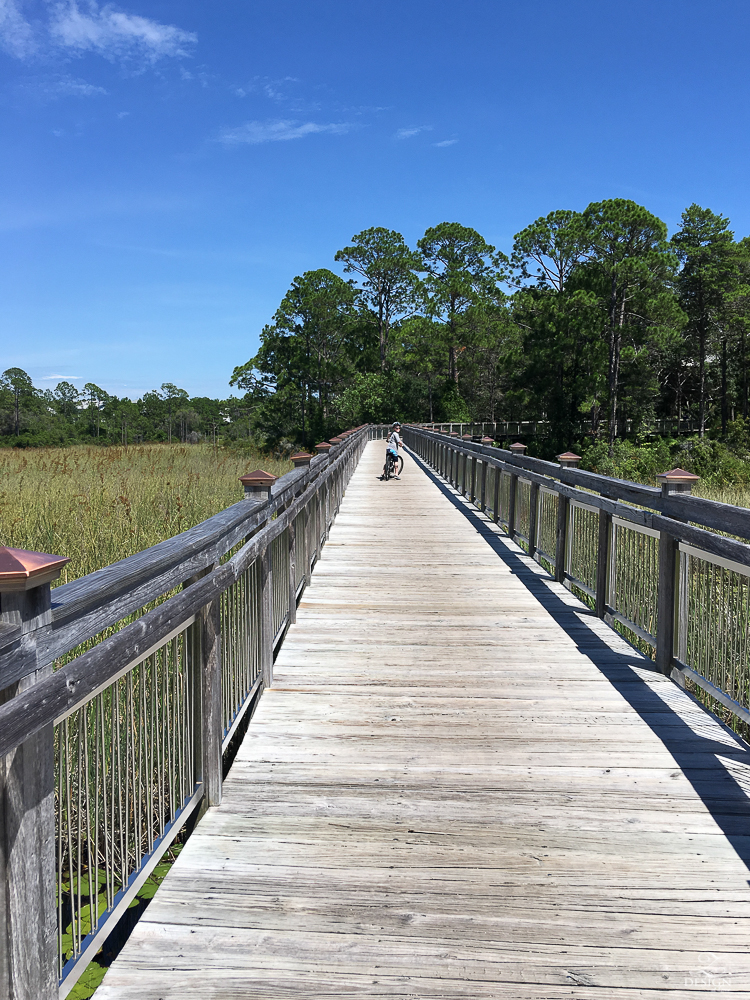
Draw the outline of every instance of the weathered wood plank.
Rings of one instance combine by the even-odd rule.
[[[224,787],[223,806],[206,814],[100,989],[102,1000],[319,996],[588,998],[693,997],[707,989],[701,970],[709,953],[717,965],[712,988],[742,996],[750,989],[748,866],[750,855],[750,754],[746,746],[541,570],[481,514],[468,519],[408,459],[401,482],[378,483],[383,444],[374,442],[349,485],[337,521],[274,666],[274,685],[266,691]]]
[[[334,473],[356,445],[357,438],[353,435],[328,457],[316,456],[307,469],[296,469],[282,477],[274,484],[270,501],[255,502],[244,500],[176,536],[53,590],[52,621],[36,636],[40,663],[51,661],[178,586],[186,579],[199,574],[266,522],[323,473]],[[7,686],[23,674],[23,660],[17,633],[4,627],[0,632],[0,687]]]

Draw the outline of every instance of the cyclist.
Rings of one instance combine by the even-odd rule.
[[[399,421],[392,423],[391,432],[387,443],[386,454],[386,458],[383,470],[383,480],[386,476],[386,471],[389,460],[393,461],[395,470],[398,470],[398,448],[404,445],[400,435],[401,426]],[[393,478],[398,479],[400,478],[397,473]]]

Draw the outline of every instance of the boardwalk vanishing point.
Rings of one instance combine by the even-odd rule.
[[[745,745],[549,576],[487,518],[408,455],[402,480],[380,483],[384,442],[370,441],[350,483],[326,546],[275,663],[273,685],[264,694],[224,786],[222,805],[207,811],[97,993],[97,1000],[223,1000],[301,997],[524,998],[682,998],[710,992],[750,997],[750,755]]]

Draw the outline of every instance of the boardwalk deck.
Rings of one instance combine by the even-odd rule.
[[[303,997],[536,998],[679,998],[715,991],[750,996],[750,801],[750,752],[544,573],[479,514],[407,458],[402,481],[377,482],[384,444],[369,444],[275,666],[274,687],[266,692],[224,787],[224,803],[204,817],[97,994],[100,1000],[176,1000]]]

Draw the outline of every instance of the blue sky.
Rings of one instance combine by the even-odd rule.
[[[413,244],[427,227],[448,220],[472,226],[506,252],[516,231],[555,208],[577,208],[606,197],[634,198],[676,228],[682,210],[693,201],[729,216],[738,237],[749,233],[750,4],[745,0],[565,0],[361,1],[129,0],[121,5],[81,0],[0,0],[0,368],[23,366],[42,388],[64,378],[134,397],[169,380],[197,395],[226,396],[232,368],[255,353],[259,334],[295,275],[333,264],[333,254],[361,229],[378,224],[397,229]]]

